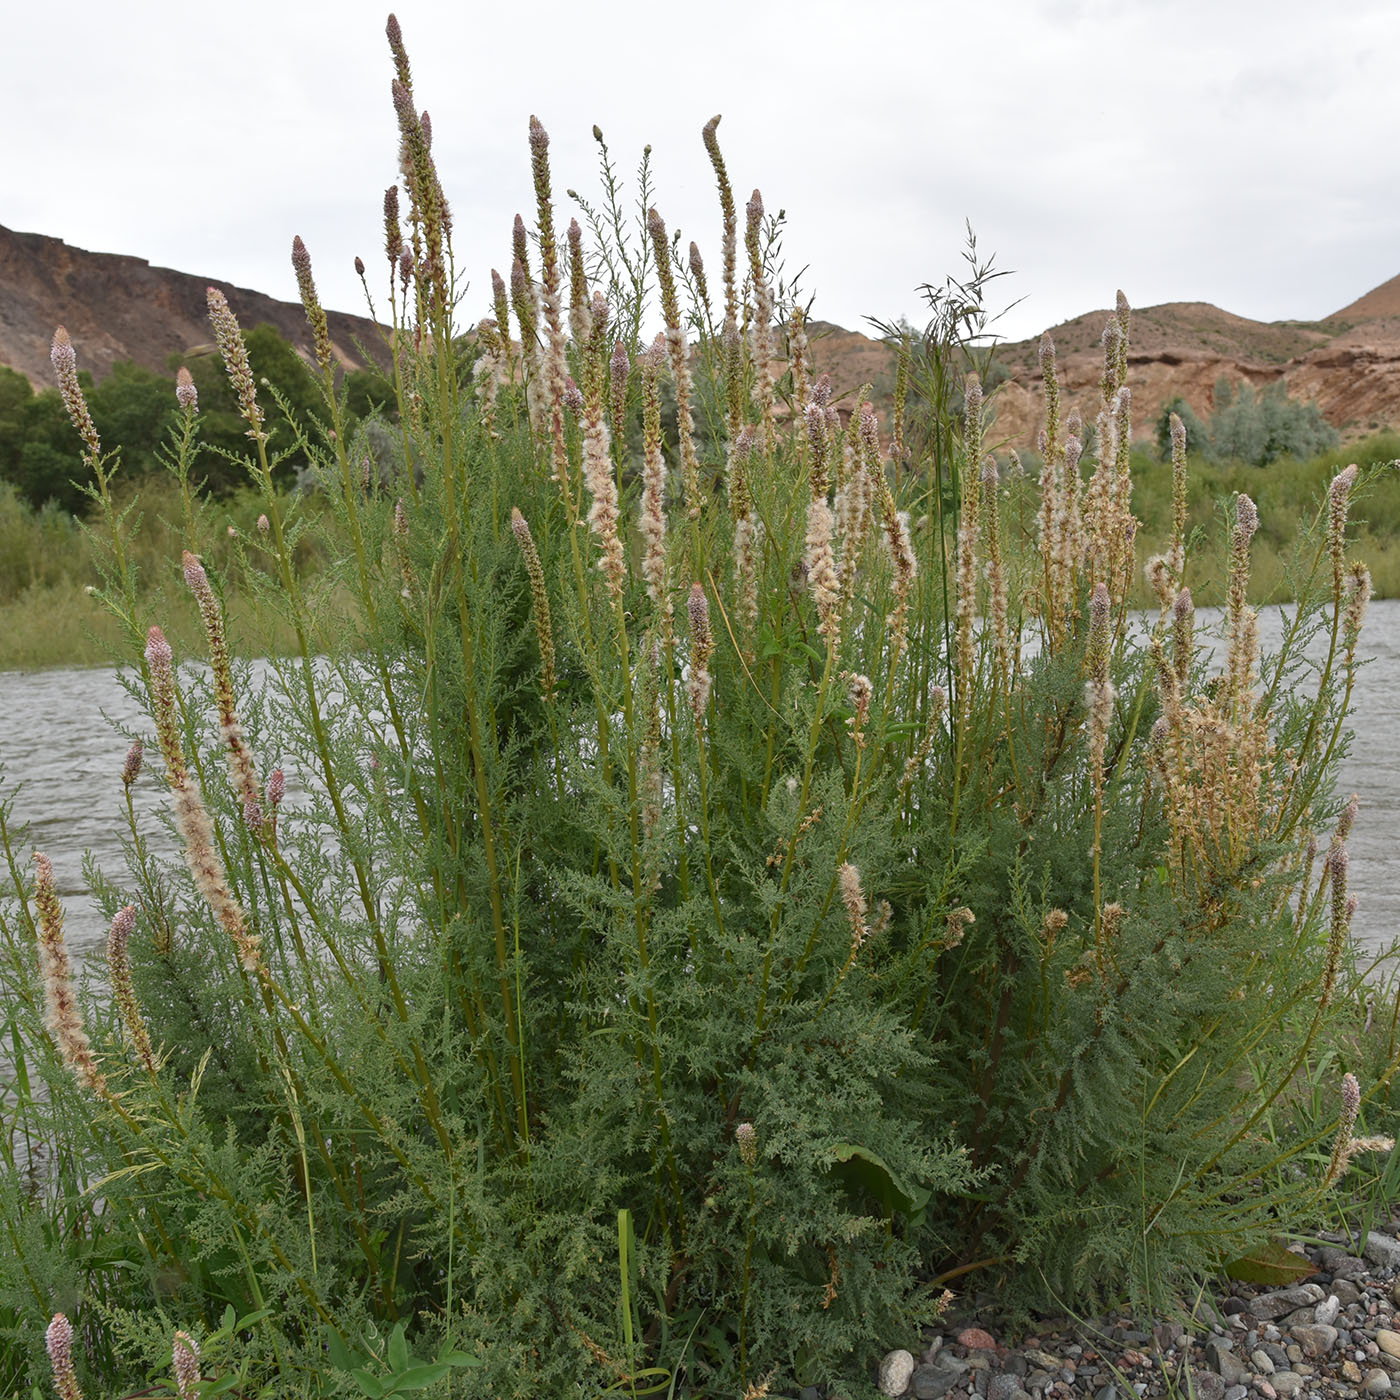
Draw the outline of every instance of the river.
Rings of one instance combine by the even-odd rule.
[[[128,743],[113,725],[148,733],[150,725],[111,669],[77,669],[0,673],[0,763],[5,771],[4,795],[13,801],[12,823],[29,825],[28,842],[20,856],[27,862],[30,847],[45,850],[52,860],[71,945],[78,956],[103,944],[106,930],[83,873],[85,853],[114,875],[122,870],[120,840],[126,824],[120,773]],[[1383,600],[1371,605],[1360,650],[1370,659],[1361,672],[1353,699],[1353,744],[1340,769],[1339,793],[1360,795],[1360,815],[1350,841],[1350,882],[1359,902],[1352,929],[1360,947],[1378,952],[1400,935],[1400,706],[1400,600]],[[148,769],[134,791],[145,835],[159,848],[163,833],[153,818],[167,795]],[[1260,618],[1261,642],[1266,651],[1278,641],[1283,618],[1279,608],[1264,608]]]

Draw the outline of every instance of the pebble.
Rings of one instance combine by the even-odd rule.
[[[1220,1375],[1213,1371],[1197,1370],[1192,1373],[1192,1389],[1197,1400],[1223,1400],[1226,1388],[1225,1382]]]
[[[992,1294],[972,1294],[955,1302],[953,1314],[923,1334],[914,1351],[889,1351],[879,1367],[879,1393],[889,1400],[1227,1400],[1367,1400],[1400,1399],[1400,1241],[1397,1223],[1359,1239],[1333,1233],[1291,1250],[1316,1270],[1311,1279],[1278,1288],[1218,1279],[1200,1298],[1186,1333],[1179,1320],[1141,1321],[1110,1311],[1092,1318],[1040,1317],[1034,1336],[1017,1333]]]
[[[888,1397],[897,1397],[903,1395],[908,1388],[915,1369],[914,1357],[908,1350],[896,1349],[888,1353],[879,1364],[878,1384],[881,1394]]]
[[[1390,1235],[1372,1231],[1367,1236],[1363,1249],[1365,1258],[1380,1267],[1392,1267],[1400,1266],[1400,1241]]]
[[[937,1400],[950,1388],[957,1383],[958,1377],[956,1373],[947,1369],[930,1364],[922,1364],[914,1370],[911,1381],[913,1394],[917,1400]]]
[[[1292,1334],[1301,1347],[1304,1354],[1311,1358],[1319,1358],[1327,1356],[1336,1344],[1339,1334],[1334,1326],[1316,1324],[1297,1326],[1292,1329]]]
[[[1301,1284],[1258,1295],[1251,1301],[1249,1310],[1254,1317],[1262,1321],[1274,1321],[1298,1309],[1322,1302],[1324,1295],[1319,1285]]]
[[[983,1329],[975,1327],[968,1327],[959,1332],[956,1339],[959,1344],[970,1349],[993,1350],[997,1347],[993,1337]]]

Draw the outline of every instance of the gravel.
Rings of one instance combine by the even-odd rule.
[[[1328,1235],[1323,1245],[1291,1246],[1315,1271],[1303,1282],[1275,1288],[1221,1279],[1190,1325],[1165,1320],[1144,1331],[1138,1319],[1114,1315],[1088,1319],[1041,1319],[1033,1335],[1009,1335],[992,1298],[960,1298],[935,1329],[886,1355],[875,1378],[883,1396],[919,1400],[1145,1400],[1159,1395],[1179,1400],[1374,1400],[1400,1392],[1400,1223],[1400,1218],[1356,1241]],[[839,1384],[821,1388],[823,1400],[846,1400]]]

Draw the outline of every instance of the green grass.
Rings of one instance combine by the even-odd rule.
[[[123,655],[124,627],[93,592],[101,581],[90,538],[79,520],[53,507],[34,512],[6,483],[0,483],[0,670],[29,670],[49,667],[104,665]],[[191,543],[177,523],[181,500],[174,484],[161,477],[140,482],[138,511],[145,518],[135,549],[142,598],[161,602],[172,642],[188,653],[203,637],[198,614],[180,577],[180,551],[193,543],[202,557],[216,565],[230,582],[229,623],[234,646],[244,655],[284,655],[296,646],[293,628],[274,619],[254,621],[247,597],[248,580],[238,567],[229,528],[246,537],[255,532],[260,506],[250,493],[208,506],[201,536]],[[303,539],[297,560],[310,577],[318,574],[324,563],[326,538],[312,534]],[[122,494],[123,503],[137,500],[138,486],[132,482]],[[339,613],[333,590],[329,610],[333,624]]]

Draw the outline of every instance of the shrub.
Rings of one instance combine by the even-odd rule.
[[[767,334],[778,314],[761,197],[748,202],[745,243],[712,122],[705,130],[725,214],[719,308],[695,307],[711,381],[697,389],[666,226],[648,211],[653,272],[612,303],[591,293],[580,241],[557,233],[544,128],[530,125],[538,243],[516,229],[513,307],[505,278],[470,369],[455,336],[446,208],[392,20],[406,196],[385,206],[397,359],[397,471],[365,471],[325,346],[320,420],[294,439],[325,487],[352,624],[325,626],[324,593],[295,563],[310,505],[276,492],[277,453],[232,309],[213,293],[210,309],[266,518],[235,532],[235,558],[264,610],[296,635],[261,690],[229,653],[219,560],[185,552],[181,568],[205,628],[209,666],[178,668],[136,564],[137,517],[118,509],[65,337],[54,354],[95,482],[106,599],[131,644],[127,681],[150,715],[112,792],[129,833],[127,870],[96,879],[111,925],[108,1000],[73,994],[51,866],[37,857],[33,886],[2,807],[14,897],[3,913],[11,1042],[25,1077],[13,1167],[0,1190],[9,1242],[0,1274],[12,1389],[34,1380],[50,1313],[71,1311],[90,1373],[110,1387],[168,1366],[175,1325],[188,1329],[223,1382],[284,1393],[388,1393],[394,1375],[499,1397],[602,1390],[727,1395],[843,1377],[858,1394],[873,1356],[939,1312],[944,1284],[982,1270],[1023,1303],[1128,1295],[1145,1309],[1309,1211],[1324,1172],[1282,1172],[1319,1140],[1275,1141],[1273,1114],[1340,1014],[1348,919],[1344,816],[1320,865],[1367,581],[1342,555],[1350,471],[1336,477],[1283,654],[1260,659],[1247,594],[1254,506],[1233,505],[1225,670],[1209,677],[1196,651],[1179,452],[1174,537],[1152,571],[1162,611],[1139,626],[1126,607],[1134,561],[1126,395],[1127,302],[1111,320],[1095,469],[1081,487],[1079,433],[1052,390],[1039,488],[984,465],[982,387],[958,374],[967,309],[935,294],[929,331],[905,342],[923,444],[893,473],[868,402],[843,424],[792,320],[791,421],[777,403]],[[184,870],[153,852],[130,785],[163,781]],[[655,290],[667,331],[648,345],[614,339]],[[200,428],[187,394],[169,454],[184,481]],[[697,451],[692,407],[702,392],[722,427],[713,456]],[[1319,627],[1332,635],[1328,664],[1305,677],[1298,648]],[[293,254],[313,332],[325,325],[301,241]],[[674,393],[677,451],[668,463],[659,424],[664,377]],[[211,529],[184,491],[187,551]]]
[[[1282,380],[1271,384],[1258,393],[1246,381],[1235,386],[1222,376],[1215,386],[1215,406],[1207,427],[1179,396],[1163,409],[1159,417],[1157,436],[1160,453],[1165,459],[1170,449],[1170,418],[1175,413],[1186,427],[1188,448],[1212,463],[1235,461],[1258,467],[1288,456],[1306,460],[1336,448],[1341,438],[1314,402],[1303,403],[1290,397]]]

